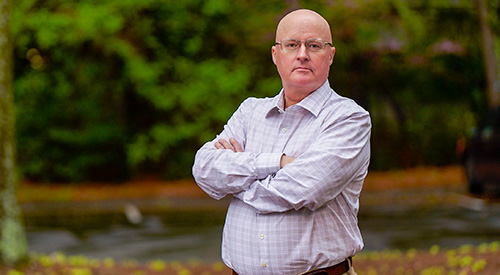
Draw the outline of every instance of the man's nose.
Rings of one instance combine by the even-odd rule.
[[[309,52],[305,43],[301,43],[301,44],[297,52],[297,59],[306,60],[310,59],[309,58]]]

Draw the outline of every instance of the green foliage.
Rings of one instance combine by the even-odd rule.
[[[243,99],[249,96],[272,96],[279,92],[281,84],[270,56],[276,25],[281,16],[292,8],[312,8],[321,13],[331,24],[337,53],[330,77],[332,85],[338,93],[355,99],[371,112],[373,120],[373,145],[372,168],[384,169],[426,164],[448,164],[455,161],[454,147],[457,136],[466,134],[483,102],[483,78],[476,16],[473,5],[466,1],[433,0],[429,1],[374,0],[361,3],[351,1],[298,1],[296,6],[290,6],[289,1],[169,0],[115,0],[103,1],[21,0],[15,5],[12,28],[15,39],[15,91],[17,110],[18,158],[22,174],[29,178],[48,181],[122,180],[132,176],[151,173],[171,178],[189,177],[195,151],[205,142],[213,138]]]
[[[456,162],[455,151],[455,144],[459,136],[467,136],[469,128],[474,125],[477,111],[484,109],[486,99],[482,91],[484,83],[480,52],[477,19],[473,6],[467,2],[433,1],[382,1],[372,1],[357,9],[354,17],[352,11],[342,11],[343,15],[333,14],[329,21],[334,23],[337,17],[341,17],[337,29],[333,28],[337,54],[332,73],[333,85],[340,93],[350,96],[369,109],[372,116],[373,127],[372,134],[372,159],[371,168],[376,169],[389,169],[421,165],[444,165]]]

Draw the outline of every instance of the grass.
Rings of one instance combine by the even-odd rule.
[[[420,251],[413,249],[405,251],[397,251],[367,252],[360,253],[356,258],[355,270],[361,275],[384,275],[388,274],[395,275],[465,275],[473,274],[490,275],[500,275],[500,257],[499,242],[485,243],[477,247],[469,245],[464,245],[457,249],[450,249],[444,250],[435,245],[431,247],[428,251]]]
[[[500,275],[500,242],[483,243],[476,247],[469,245],[464,245],[457,249],[442,249],[437,246],[432,246],[426,251],[411,249],[406,251],[388,250],[377,252],[363,252],[354,257],[354,266],[358,275],[470,275],[474,274],[487,275]],[[135,275],[169,274],[178,275],[230,275],[230,271],[222,262],[218,262],[209,264],[195,259],[185,262],[167,262],[160,260],[156,260],[146,263],[139,263],[133,260],[117,262],[110,258],[101,260],[88,258],[83,256],[67,256],[59,252],[48,255],[44,254],[32,254],[30,260],[25,264],[15,267],[0,266],[0,274],[13,275],[33,275],[37,274],[64,275],[110,275],[114,274]]]

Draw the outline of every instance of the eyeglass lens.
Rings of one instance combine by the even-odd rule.
[[[281,44],[282,48],[286,51],[294,51],[300,48],[302,42],[304,42],[308,50],[313,51],[320,51],[324,50],[326,42],[320,39],[310,39],[303,41],[302,41],[295,39],[286,39],[281,42]]]

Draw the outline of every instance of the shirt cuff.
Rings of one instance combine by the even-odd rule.
[[[280,164],[282,153],[262,153],[257,156],[255,161],[256,171],[256,172],[258,179],[262,179],[267,177],[277,172],[280,168]]]

